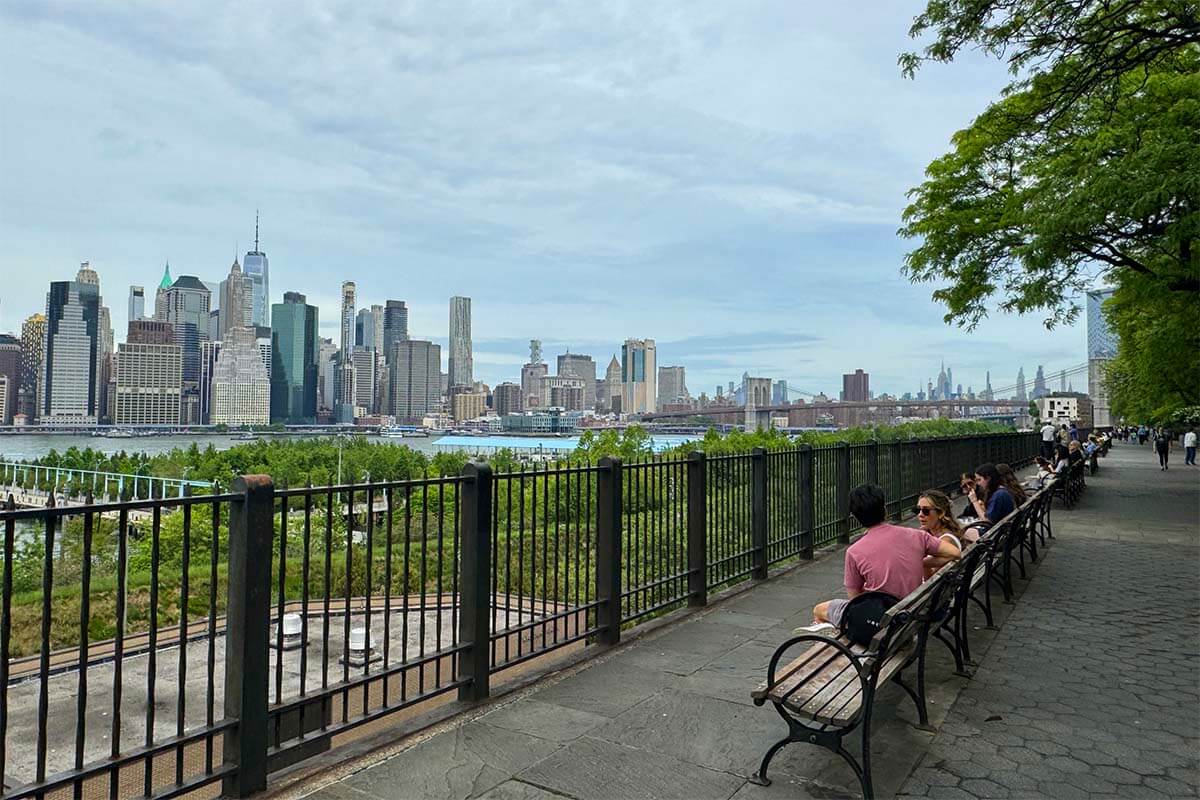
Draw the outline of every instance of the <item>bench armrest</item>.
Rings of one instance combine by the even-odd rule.
[[[869,654],[857,654],[852,651],[849,646],[837,639],[813,632],[792,637],[779,646],[773,654],[768,667],[767,686],[751,691],[751,696],[754,704],[759,706],[763,705],[778,682],[776,678],[776,671],[783,654],[796,645],[803,642],[819,642],[835,648],[847,657],[862,679],[864,672],[863,658]]]

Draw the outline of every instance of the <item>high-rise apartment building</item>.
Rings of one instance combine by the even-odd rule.
[[[691,402],[691,398],[686,386],[686,375],[685,368],[681,366],[665,366],[658,368],[657,404],[659,408],[668,405],[687,404]]]
[[[394,343],[409,339],[408,316],[408,310],[404,301],[394,300],[387,300],[384,308],[383,317],[383,324],[382,345],[385,357],[390,365],[392,356]]]
[[[250,324],[262,327],[270,327],[269,265],[267,255],[260,249],[258,216],[256,212],[254,249],[245,254],[242,265],[242,271],[249,284],[249,289],[251,312]]]
[[[340,360],[337,378],[335,413],[338,422],[352,422],[356,388],[353,357],[356,314],[356,284],[352,281],[344,281],[341,286],[340,349]]]
[[[1098,288],[1087,292],[1086,310],[1087,316],[1088,393],[1093,403],[1093,422],[1096,427],[1107,427],[1113,424],[1109,395],[1105,378],[1105,365],[1117,354],[1118,339],[1108,326],[1103,314],[1103,304],[1115,294],[1112,288]]]
[[[467,391],[453,394],[451,404],[451,416],[456,421],[463,421],[476,419],[484,415],[486,407],[486,394],[478,392]]]
[[[622,378],[622,413],[632,414],[655,412],[657,397],[656,388],[657,370],[655,341],[651,339],[627,339],[622,346],[621,356]]]
[[[46,424],[64,423],[93,424],[97,422],[97,365],[100,296],[98,284],[76,280],[51,282],[47,298],[45,347],[38,391],[39,421]]]
[[[544,407],[556,407],[575,411],[584,409],[585,386],[583,380],[569,375],[565,376],[545,376],[541,382],[540,405]]]
[[[371,350],[375,349],[375,329],[372,309],[368,308],[358,309],[355,322],[354,345],[358,347],[364,347]]]
[[[212,377],[211,423],[233,426],[269,424],[270,418],[270,381],[262,361],[253,328],[237,327],[230,329],[217,355]]]
[[[227,278],[220,283],[218,314],[218,337],[223,340],[226,332],[233,327],[247,327],[253,324],[252,305],[252,284],[247,279],[241,266],[235,258]]]
[[[147,320],[133,320],[128,325],[127,341],[119,345],[115,360],[115,384],[113,422],[118,425],[178,425],[181,417],[182,350],[176,342],[170,323]]]
[[[450,387],[473,385],[472,332],[471,323],[471,301],[469,297],[455,296],[450,299],[449,318],[448,382]]]
[[[17,412],[25,415],[28,424],[34,423],[40,415],[39,394],[45,348],[46,318],[43,313],[35,313],[23,321],[21,336],[21,370],[19,379]]]
[[[319,367],[319,312],[317,307],[307,304],[305,295],[295,292],[284,292],[283,303],[272,304],[271,416],[271,422],[286,424],[311,424],[316,421],[317,411]]]
[[[354,404],[372,414],[375,410],[376,378],[376,356],[375,351],[366,347],[355,347],[352,357],[355,383],[354,398]]]
[[[519,413],[524,410],[522,389],[520,385],[510,382],[505,382],[496,386],[493,391],[493,406],[497,415],[502,416],[506,414]]]
[[[336,377],[339,359],[337,345],[331,338],[321,337],[318,346],[318,413],[332,411],[336,402]]]
[[[210,424],[212,407],[212,381],[217,358],[220,352],[221,346],[221,341],[206,341],[201,344],[201,370],[199,383],[195,394],[199,404],[198,417],[200,424]]]
[[[848,402],[865,402],[870,399],[869,374],[860,369],[856,369],[853,373],[843,374],[843,386],[841,400]]]
[[[416,421],[440,407],[441,347],[429,341],[409,339],[395,343],[390,371],[391,391],[391,413],[399,420]]]
[[[22,360],[22,349],[21,340],[9,334],[0,334],[0,379],[3,383],[0,393],[0,425],[11,425],[18,406],[18,394]]]
[[[591,356],[582,354],[574,354],[569,352],[557,357],[557,374],[562,377],[572,377],[579,378],[583,383],[583,408],[590,409],[594,408],[596,404],[596,364]]]
[[[129,290],[128,307],[128,321],[142,320],[145,316],[145,290],[143,286],[131,285]]]

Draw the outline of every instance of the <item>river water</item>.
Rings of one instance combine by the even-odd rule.
[[[235,435],[202,434],[193,436],[177,435],[115,439],[76,434],[26,434],[22,435],[0,435],[0,461],[20,461],[43,457],[53,449],[62,452],[71,447],[90,448],[104,453],[137,452],[155,455],[190,446],[194,442],[203,449],[211,444],[216,449],[223,450],[246,442]],[[579,437],[530,437],[497,435],[475,436],[451,436],[423,438],[389,438],[370,436],[371,441],[383,444],[402,445],[429,454],[447,450],[487,454],[502,448],[508,448],[519,451],[568,452],[575,448]],[[667,449],[694,439],[686,436],[658,435],[652,443],[655,450]],[[294,436],[264,437],[293,440],[299,438],[332,438],[319,436]]]

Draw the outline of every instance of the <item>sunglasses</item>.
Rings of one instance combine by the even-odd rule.
[[[933,507],[928,507],[916,506],[913,512],[920,516],[925,516],[936,513],[937,509]]]

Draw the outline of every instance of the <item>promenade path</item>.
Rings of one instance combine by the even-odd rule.
[[[1161,473],[1149,449],[1127,444],[1113,448],[1076,509],[1052,512],[1056,537],[1013,606],[999,605],[998,632],[976,630],[971,641],[980,666],[971,680],[955,677],[948,653],[938,644],[930,645],[929,698],[934,735],[916,730],[912,704],[897,686],[883,690],[876,705],[873,750],[876,793],[937,798],[1004,797],[1196,796],[1200,725],[1200,469],[1179,465]],[[772,763],[770,788],[747,783],[765,749],[783,734],[783,723],[770,707],[755,708],[748,699],[775,647],[809,619],[812,604],[841,594],[842,554],[839,549],[680,620],[630,638],[617,648],[396,744],[322,774],[279,795],[320,800],[481,797],[502,800],[661,798],[763,800],[859,796],[857,782],[845,763],[824,749],[798,744],[787,747]]]

